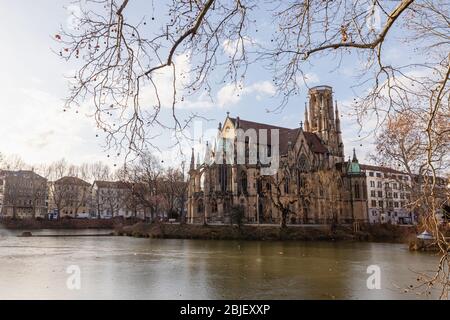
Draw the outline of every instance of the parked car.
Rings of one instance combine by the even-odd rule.
[[[76,218],[79,219],[88,219],[89,217],[89,213],[83,212],[84,213],[80,213],[76,214]]]

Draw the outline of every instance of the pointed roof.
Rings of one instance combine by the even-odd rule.
[[[128,183],[121,181],[109,181],[97,180],[95,181],[94,182],[94,186],[95,185],[99,188],[122,189],[128,189],[129,185]]]
[[[91,184],[77,177],[71,176],[65,176],[55,181],[55,182],[53,183],[63,185],[61,184],[67,185],[71,185],[84,186],[88,187],[92,185]]]
[[[194,148],[192,148],[191,158],[190,163],[190,170],[193,170],[195,165],[195,161]]]
[[[356,151],[354,147],[353,150],[353,157],[352,162],[354,162],[358,163],[358,158],[357,160]]]
[[[354,147],[353,152],[353,158],[351,162],[349,157],[349,159],[347,169],[347,173],[350,174],[361,174],[361,166],[360,166],[356,156],[356,151]]]
[[[300,128],[288,128],[272,125],[256,122],[245,120],[239,117],[239,128],[244,130],[253,129],[257,131],[261,129],[266,129],[268,132],[268,142],[270,145],[271,135],[271,130],[278,129],[279,131],[280,154],[282,155],[287,154],[288,150],[288,142],[290,141],[294,143],[296,140],[300,130]],[[312,151],[316,153],[327,153],[328,149],[323,145],[319,137],[315,133],[303,131],[303,133]],[[228,117],[232,122],[236,127],[236,118]]]

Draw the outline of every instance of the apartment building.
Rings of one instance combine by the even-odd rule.
[[[368,165],[361,165],[362,170],[366,171],[368,203],[368,214],[370,223],[414,224],[418,221],[412,209],[408,205],[411,199],[411,181],[409,175],[393,169],[385,167]]]
[[[92,189],[92,200],[91,215],[96,217],[105,218],[111,218],[117,216],[131,216],[132,212],[128,210],[128,202],[130,194],[130,190],[126,184],[122,182],[112,181],[94,181]]]
[[[91,204],[91,184],[77,177],[65,176],[49,184],[49,188],[50,212],[55,213],[61,217],[71,217],[73,218],[88,217],[89,215]]]
[[[4,170],[0,170],[0,217],[19,218],[43,218],[46,216],[48,207],[47,180],[43,177],[30,170],[20,170],[16,171]]]

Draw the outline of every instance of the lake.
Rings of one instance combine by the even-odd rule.
[[[16,237],[22,232],[0,229],[0,299],[7,299],[423,299],[427,297],[411,292],[405,293],[404,288],[417,284],[417,271],[433,271],[439,258],[433,254],[408,251],[407,246],[402,244],[352,242],[288,242],[187,240],[151,239],[124,237]],[[381,289],[368,290],[366,282],[369,275],[367,269],[371,264],[380,267]],[[111,231],[75,230],[35,230],[32,235],[59,234],[82,234],[107,233]],[[80,289],[68,289],[67,280],[73,275],[66,272],[71,265],[80,271]]]

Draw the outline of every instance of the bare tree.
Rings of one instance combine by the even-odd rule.
[[[280,224],[281,228],[286,228],[288,218],[291,213],[295,214],[296,213],[293,206],[298,200],[290,191],[292,178],[294,170],[291,166],[289,166],[287,161],[283,162],[285,163],[280,164],[281,171],[271,176],[265,176],[261,178],[267,183],[269,187],[264,189],[266,195],[270,200],[273,205],[277,208],[281,215]]]
[[[161,186],[160,191],[165,200],[167,206],[167,210],[169,218],[174,218],[174,213],[178,218],[182,219],[182,215],[187,197],[187,182],[183,180],[183,175],[181,171],[173,168],[168,168],[165,172],[163,177],[160,181]]]
[[[341,208],[343,197],[343,180],[340,172],[336,170],[322,170],[317,171],[316,175],[318,188],[320,189],[319,194],[320,197],[325,200],[324,202],[324,211],[326,215],[326,219],[331,222],[332,229],[335,228],[339,221],[339,215],[341,211],[342,207]]]
[[[24,161],[19,155],[14,154],[12,155],[7,155],[2,157],[4,158],[0,158],[0,164],[4,169],[9,170],[15,171],[16,170],[28,170],[32,168],[27,164]]]
[[[88,176],[88,171],[84,171],[77,166],[69,164],[66,160],[62,159],[49,165],[49,176],[51,177],[52,181],[50,188],[50,198],[58,213],[58,217],[61,217],[62,211],[70,209],[75,216],[82,207],[89,207],[91,196],[91,186],[85,180]]]
[[[30,177],[30,193],[32,204],[32,218],[35,219],[38,212],[42,215],[42,213],[47,214],[47,207],[45,203],[48,193],[47,183],[47,179],[44,178],[38,175],[33,172]]]
[[[304,172],[297,169],[297,180],[295,185],[297,192],[298,204],[300,211],[303,223],[306,224],[310,222],[310,218],[309,213],[311,207],[316,196],[316,184],[314,180],[314,172]]]
[[[449,203],[450,191],[447,186],[448,182],[448,168],[450,161],[450,138],[448,126],[450,113],[447,100],[447,105],[436,108],[429,104],[430,109],[412,107],[403,113],[389,117],[378,136],[376,150],[373,160],[383,165],[395,167],[409,175],[409,183],[398,179],[400,183],[411,191],[411,196],[407,204],[409,208],[419,215],[420,229],[431,231],[435,238],[435,243],[443,253],[437,272],[432,275],[421,272],[420,278],[424,280],[416,287],[426,293],[437,283],[442,285],[442,297],[447,297],[449,285],[448,277],[449,271],[448,251],[450,246],[445,233],[445,228],[439,224],[437,214]],[[426,119],[432,119],[432,112],[436,113],[433,120],[427,122]]]
[[[234,83],[237,90],[241,89],[248,67],[253,63],[262,63],[271,72],[273,83],[283,101],[275,110],[281,110],[293,95],[298,94],[306,80],[305,67],[326,55],[333,55],[336,70],[348,54],[361,65],[354,88],[358,95],[353,106],[355,116],[361,125],[368,119],[376,118],[378,128],[390,116],[407,111],[422,110],[419,127],[424,129],[423,143],[425,144],[424,189],[429,194],[428,215],[432,222],[436,206],[433,201],[436,192],[435,141],[448,133],[448,126],[437,131],[440,115],[448,118],[450,58],[448,0],[352,1],[312,0],[272,1],[263,5],[257,0],[239,0],[231,1],[211,0],[199,1],[189,0],[175,1],[167,5],[167,20],[160,18],[165,15],[160,12],[150,20],[144,19],[135,21],[127,15],[134,1],[126,0],[101,0],[97,1],[78,2],[83,11],[73,32],[62,31],[54,36],[61,46],[60,55],[65,59],[81,59],[81,66],[71,80],[71,91],[65,108],[72,108],[86,101],[93,101],[98,127],[106,132],[108,145],[128,150],[140,150],[156,136],[155,127],[171,128],[179,136],[195,114],[191,114],[184,123],[177,118],[176,106],[201,90],[211,97],[211,80],[221,73],[225,82]],[[271,16],[273,29],[270,40],[260,44],[255,42],[260,16]],[[162,71],[169,75],[172,85],[169,101],[163,101],[158,79]],[[399,50],[414,60],[403,58],[396,64],[386,57],[385,49],[392,40]],[[429,227],[438,241],[444,261],[448,261],[448,246],[436,226],[433,221]],[[168,125],[161,116],[163,103],[169,105],[173,121]],[[178,58],[188,55],[190,65],[184,69]],[[143,102],[143,92],[151,97],[151,102]],[[149,32],[147,28],[150,23],[160,25]],[[444,285],[450,286],[448,271]]]
[[[98,180],[107,181],[112,179],[114,175],[111,171],[110,167],[104,163],[100,161],[83,165],[87,167],[85,170],[88,172],[89,179],[93,181]]]
[[[152,154],[148,152],[142,152],[134,163],[125,168],[122,173],[124,181],[129,185],[131,194],[130,195],[130,201],[136,208],[140,207],[144,212],[144,220],[146,217],[146,211],[149,210],[151,219],[153,221],[157,212],[165,205],[164,198],[161,193],[161,185],[160,181],[163,176],[163,168],[162,168],[159,160]]]

